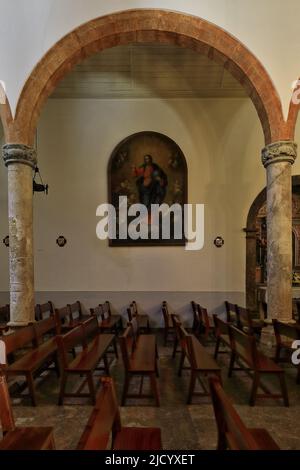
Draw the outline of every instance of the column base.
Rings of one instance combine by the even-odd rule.
[[[28,325],[34,323],[32,322],[10,322],[6,325],[9,327],[15,329],[22,328],[28,326]]]

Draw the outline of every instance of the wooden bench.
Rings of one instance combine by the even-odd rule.
[[[35,319],[36,321],[40,321],[55,315],[55,309],[53,303],[50,301],[46,302],[48,303],[41,304],[37,304],[35,307]]]
[[[209,340],[210,337],[214,343],[215,339],[215,335],[214,332],[215,328],[213,323],[213,319],[209,317],[207,309],[199,305],[197,305],[197,307],[199,314],[200,321],[203,326],[203,330],[204,340],[206,344]]]
[[[178,319],[174,318],[174,322],[176,326],[177,335],[181,345],[182,352],[178,374],[180,378],[182,374],[182,370],[186,369],[190,370],[191,374],[187,401],[187,405],[192,403],[193,396],[200,396],[205,397],[210,396],[210,394],[202,380],[202,376],[208,376],[215,373],[221,379],[221,369],[215,361],[209,354],[204,347],[194,335],[190,335],[183,327]],[[198,378],[204,392],[195,392],[196,383]],[[184,363],[185,359],[189,361],[189,366],[185,368]]]
[[[108,378],[101,379],[102,387],[97,397],[96,404],[78,444],[77,450],[108,450],[109,444],[111,450],[127,451],[157,451],[162,450],[161,430],[159,428],[129,427],[122,427],[119,409],[117,401],[115,389],[112,379]]]
[[[109,376],[109,366],[106,354],[115,339],[114,335],[110,334],[101,334],[97,319],[95,315],[78,326],[74,328],[64,335],[60,335],[56,336],[59,353],[61,375],[60,390],[58,404],[63,405],[65,397],[89,397],[93,405],[95,404],[96,396],[93,378],[94,371],[99,370],[103,370],[103,367],[99,367],[100,360],[103,360],[105,373]],[[67,380],[70,375],[72,376],[76,375],[80,377],[84,376],[85,378],[77,391],[73,393],[66,393]],[[86,384],[88,385],[89,393],[81,393]],[[69,351],[75,351],[75,357],[70,358]]]
[[[110,304],[107,300],[103,305],[101,303],[98,307],[90,309],[91,315],[96,315],[99,320],[100,327],[102,332],[107,333],[113,333],[118,335],[119,331],[122,331],[123,329],[122,319],[120,315],[112,315]]]
[[[239,327],[239,321],[237,313],[236,304],[233,304],[227,301],[225,301],[225,302],[226,315],[227,323],[231,323],[238,327]]]
[[[284,371],[276,363],[259,351],[257,349],[255,338],[251,335],[246,334],[240,330],[230,325],[229,329],[232,346],[232,350],[228,376],[231,377],[233,371],[245,370],[253,373],[253,380],[251,393],[249,402],[250,406],[254,406],[257,398],[282,398],[284,402],[285,406],[289,406],[289,402],[287,389],[285,381]],[[271,393],[265,385],[261,381],[261,375],[263,374],[268,376],[273,375],[278,377],[281,390],[280,394]],[[234,363],[240,358],[240,368],[234,368]],[[258,390],[259,386],[264,392],[263,394],[258,394]],[[247,367],[244,366],[245,363]]]
[[[262,329],[265,325],[264,320],[254,319],[248,309],[236,305],[236,309],[237,313],[239,328],[250,334],[257,334],[260,338]]]
[[[217,450],[222,451],[229,449],[230,450],[280,450],[276,443],[270,435],[267,430],[259,428],[247,428],[234,408],[231,402],[224,391],[217,377],[210,377],[210,388],[214,410],[218,431],[218,439]]]
[[[169,340],[173,342],[173,345],[176,338],[176,331],[175,327],[173,323],[172,315],[169,312],[168,306],[166,301],[164,301],[162,305],[162,311],[164,322],[164,345],[166,346]]]
[[[214,313],[213,318],[215,326],[215,331],[216,343],[214,357],[216,360],[218,356],[218,354],[222,354],[226,353],[230,354],[231,352],[232,347],[231,340],[230,336],[229,327],[231,324],[222,320],[215,314]],[[223,345],[226,349],[220,351],[220,346]]]
[[[295,351],[292,347],[292,343],[295,341],[300,340],[300,330],[299,325],[293,324],[288,324],[280,322],[274,319],[273,324],[275,334],[276,342],[276,348],[275,361],[276,363],[287,362],[291,363],[291,356]],[[300,364],[296,367],[298,368],[296,383],[300,385]],[[288,353],[288,358],[282,358],[282,352]]]
[[[7,376],[24,376],[29,391],[29,395],[33,406],[37,404],[35,389],[34,378],[39,376],[46,370],[51,370],[50,365],[54,362],[54,369],[58,375],[57,348],[54,337],[44,342],[44,337],[57,330],[54,318],[49,318],[28,326],[16,331],[10,335],[4,336],[1,338],[5,344],[7,355],[14,354],[14,361],[5,367],[5,372]]]
[[[122,406],[125,406],[127,398],[148,398],[153,396],[155,400],[156,406],[160,406],[159,395],[157,385],[156,376],[158,376],[158,366],[157,362],[158,356],[155,336],[150,334],[144,335],[139,335],[137,323],[134,318],[132,323],[130,323],[125,331],[119,338],[125,371],[125,376],[122,400]],[[141,384],[138,394],[129,394],[130,379],[135,376],[141,376]],[[149,377],[152,391],[152,395],[143,394],[143,387],[144,377]]]
[[[4,436],[0,443],[0,450],[12,451],[43,450],[55,450],[55,445],[52,427],[16,427],[14,419],[6,380],[5,373],[0,365],[0,419],[2,430]]]
[[[134,317],[136,317],[138,321],[138,323],[139,329],[145,333],[149,333],[150,331],[150,323],[149,316],[146,314],[140,314],[138,310],[136,301],[134,301],[129,305],[131,306],[127,309],[128,319],[130,323]]]
[[[58,334],[62,334],[69,331],[74,328],[80,325],[81,323],[90,318],[90,315],[84,315],[82,309],[81,303],[78,301],[71,305],[69,304],[62,308],[55,310],[55,317],[57,325],[58,330]]]
[[[193,321],[192,330],[197,336],[199,334],[199,330],[201,330],[202,326],[199,319],[199,314],[198,305],[195,301],[191,301],[191,305],[193,317]]]

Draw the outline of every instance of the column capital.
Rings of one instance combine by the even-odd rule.
[[[18,163],[22,164],[27,165],[35,169],[37,162],[37,158],[36,151],[34,148],[21,144],[5,144],[3,147],[3,159],[6,166]]]
[[[265,168],[271,164],[282,162],[287,162],[293,164],[297,156],[297,144],[292,141],[277,141],[279,142],[272,143],[266,146],[262,151],[262,162]]]

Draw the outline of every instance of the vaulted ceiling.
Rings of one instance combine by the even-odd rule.
[[[53,94],[52,98],[122,99],[151,98],[159,97],[164,98],[246,97],[244,89],[222,66],[193,51],[174,46],[153,44],[136,44],[108,49],[91,57],[80,64],[61,82]]]

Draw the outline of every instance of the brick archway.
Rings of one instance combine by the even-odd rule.
[[[3,88],[1,82],[0,84],[0,125],[2,124],[4,132],[4,135],[7,136],[9,132],[9,129],[12,124],[13,120],[10,105],[4,89]]]
[[[44,103],[56,87],[58,83],[75,65],[91,55],[107,48],[132,43],[151,42],[171,44],[192,49],[207,56],[225,67],[242,85],[254,103],[263,128],[266,144],[280,140],[287,140],[292,138],[284,121],[280,99],[272,82],[264,67],[258,60],[241,42],[219,27],[200,18],[176,12],[148,9],[125,11],[101,17],[82,25],[65,36],[50,49],[37,65],[26,82],[18,102],[15,119],[6,130],[6,141],[32,145],[39,115]]]

